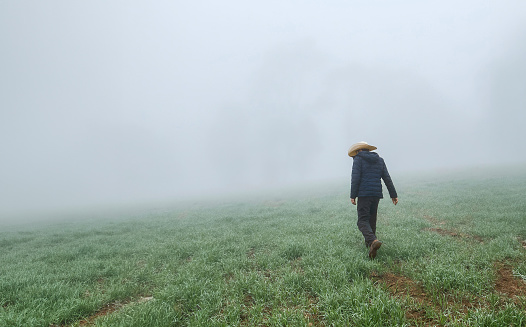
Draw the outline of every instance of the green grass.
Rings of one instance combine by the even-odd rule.
[[[380,202],[378,234],[384,243],[376,260],[369,260],[361,235],[356,227],[356,208],[349,203],[347,184],[326,185],[291,196],[285,192],[255,200],[180,205],[179,208],[128,217],[113,216],[57,222],[44,222],[25,225],[3,226],[0,233],[0,326],[78,326],[84,318],[95,326],[283,326],[404,326],[427,325],[462,326],[526,326],[526,301],[524,296],[511,297],[499,292],[495,287],[499,265],[510,265],[519,282],[526,273],[526,252],[521,243],[526,239],[526,171],[516,171],[509,175],[492,175],[490,171],[466,174],[456,173],[393,177],[399,191],[400,203],[395,207],[386,199]],[[422,295],[418,298],[402,290],[396,291],[382,279],[388,274],[403,277],[418,287]],[[101,315],[101,310],[109,307],[113,309]]]

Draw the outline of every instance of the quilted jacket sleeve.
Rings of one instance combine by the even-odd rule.
[[[397,193],[394,185],[388,171],[384,161],[383,166],[383,172],[382,176],[381,176],[388,190],[391,199],[392,198],[397,198]]]
[[[355,157],[353,161],[352,171],[351,176],[351,189],[350,198],[355,198],[357,197],[360,184],[361,180],[362,168],[362,161],[363,159],[359,157]]]

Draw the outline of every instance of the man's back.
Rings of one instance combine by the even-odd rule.
[[[352,173],[351,198],[370,196],[381,198],[383,198],[381,179],[383,179],[389,191],[391,198],[396,197],[396,191],[394,190],[394,186],[387,170],[384,160],[376,152],[360,151],[354,158]]]

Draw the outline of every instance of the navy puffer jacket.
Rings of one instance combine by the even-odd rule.
[[[397,194],[393,183],[391,179],[384,161],[376,152],[361,151],[354,157],[352,169],[351,182],[351,190],[350,197],[352,198],[370,196],[383,198],[381,179],[383,179],[386,185],[391,198],[397,198]]]

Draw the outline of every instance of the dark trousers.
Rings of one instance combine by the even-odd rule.
[[[376,197],[358,197],[357,204],[358,219],[357,224],[358,228],[363,235],[365,240],[366,246],[369,247],[372,242],[377,239],[376,236],[377,211],[380,198]]]

